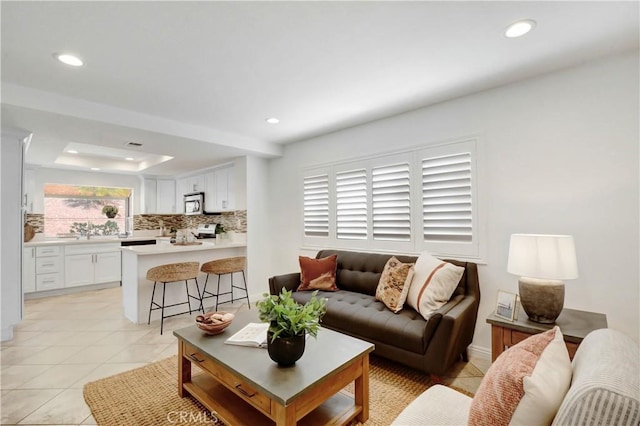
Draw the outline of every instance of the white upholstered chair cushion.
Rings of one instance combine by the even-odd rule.
[[[454,426],[467,425],[469,409],[471,404],[472,398],[445,386],[441,385],[434,385],[425,391],[407,406],[394,421],[391,425],[400,426],[420,426],[429,425]]]

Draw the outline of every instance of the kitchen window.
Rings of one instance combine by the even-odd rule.
[[[481,233],[482,223],[479,216],[477,139],[432,145],[412,150],[316,167],[303,170],[303,245],[313,247],[416,253],[426,250],[435,255],[458,258],[480,259],[482,254]]]
[[[98,236],[117,235],[131,230],[132,221],[131,216],[131,188],[124,188],[85,186],[58,184],[44,184],[44,234],[48,237],[75,235],[91,235]],[[107,217],[105,206],[114,206],[118,211],[115,217]]]

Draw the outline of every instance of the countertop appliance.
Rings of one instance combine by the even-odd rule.
[[[155,245],[156,243],[156,239],[150,239],[146,240],[135,240],[121,241],[121,246],[123,247],[128,246],[149,245]]]
[[[197,192],[195,193],[184,194],[184,209],[185,215],[197,215],[204,214],[204,192]]]
[[[215,230],[216,230],[217,225],[215,224],[201,224],[203,225],[199,225],[196,231],[196,238],[200,239],[209,238],[215,238],[216,236]]]

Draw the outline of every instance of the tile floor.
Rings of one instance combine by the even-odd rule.
[[[83,398],[82,389],[85,383],[145,365],[177,353],[177,344],[171,330],[191,325],[196,314],[179,316],[165,320],[164,335],[159,334],[160,320],[152,321],[151,325],[135,325],[122,316],[120,287],[26,301],[25,306],[25,319],[14,328],[14,339],[1,344],[0,357],[1,425],[96,425]],[[473,392],[477,389],[483,373],[491,363],[481,359],[472,359],[470,364],[458,363],[445,378],[445,383]],[[235,306],[224,304],[225,310],[232,312],[247,308],[240,303]]]

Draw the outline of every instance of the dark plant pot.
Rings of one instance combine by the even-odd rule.
[[[116,214],[111,214],[107,213],[106,216],[106,217],[111,219],[116,217]]]
[[[267,335],[267,346],[269,357],[279,365],[283,367],[288,367],[294,365],[296,361],[300,359],[305,351],[305,334],[289,337],[278,337],[272,343],[272,333],[270,330]]]

